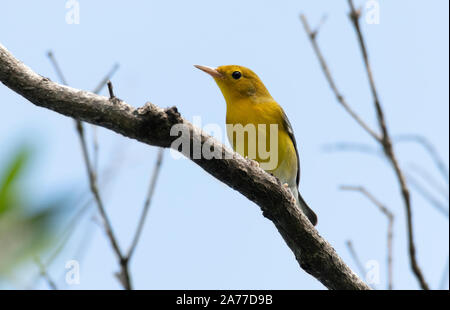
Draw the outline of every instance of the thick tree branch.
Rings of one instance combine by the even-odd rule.
[[[107,128],[125,136],[153,146],[170,147],[177,136],[170,136],[170,129],[177,124],[190,133],[190,141],[202,145],[212,146],[215,156],[222,155],[222,159],[193,158],[191,153],[183,153],[213,176],[239,192],[260,206],[264,216],[272,221],[294,254],[301,267],[331,289],[369,289],[340,258],[328,242],[321,237],[305,216],[295,205],[295,201],[289,190],[283,187],[277,179],[232,151],[181,117],[176,108],[162,109],[150,103],[137,110],[119,99],[111,99],[88,92],[57,84],[37,74],[15,58],[0,44],[0,81],[8,87],[36,105],[76,119]]]

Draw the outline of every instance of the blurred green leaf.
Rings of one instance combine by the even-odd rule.
[[[0,216],[7,211],[13,207],[19,207],[21,204],[20,193],[17,188],[19,182],[24,173],[26,167],[32,155],[32,150],[27,146],[22,146],[12,157],[10,161],[7,165],[4,172],[0,176]]]
[[[32,214],[17,214],[11,213],[6,216],[0,218],[0,247],[2,250],[0,253],[0,276],[10,274],[14,269],[14,267],[39,254],[51,245],[55,237],[53,224],[60,210],[60,204],[43,208]]]
[[[4,169],[0,169],[0,205],[0,279],[12,275],[19,265],[35,257],[40,255],[51,246],[57,237],[58,225],[61,221],[57,219],[61,212],[71,208],[65,208],[70,202],[69,196],[60,192],[49,193],[50,198],[42,202],[38,202],[29,195],[33,194],[26,188],[25,183],[27,176],[30,159],[35,155],[33,149],[25,145],[18,148],[9,161]]]

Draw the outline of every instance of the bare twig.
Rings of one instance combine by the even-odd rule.
[[[411,142],[416,143],[422,146],[428,153],[431,157],[438,170],[448,185],[449,179],[449,175],[448,168],[436,149],[435,147],[427,138],[417,134],[405,134],[403,135],[398,135],[393,138],[394,142]]]
[[[91,125],[92,133],[92,142],[93,156],[92,154],[93,160],[92,158],[93,164],[93,168],[95,173],[97,174],[98,172],[98,168],[99,162],[98,164],[99,151],[98,134],[97,130],[97,126],[93,125]]]
[[[112,99],[116,97],[115,96],[113,90],[113,86],[111,81],[108,81],[107,84],[110,98]]]
[[[40,275],[45,279],[48,285],[52,290],[56,290],[58,289],[55,283],[48,273],[45,266],[42,263],[38,257],[35,257],[35,262],[37,265],[38,266]]]
[[[93,164],[94,170],[97,174],[98,170],[98,160],[99,148],[98,139],[97,126],[93,125],[91,125],[92,126],[93,144]],[[112,77],[118,69],[120,65],[116,63],[110,71],[105,76],[99,83],[97,86],[93,91],[93,93],[98,94],[100,93],[103,88]]]
[[[371,136],[377,141],[381,141],[380,136],[373,130],[370,127],[366,122],[362,120],[357,113],[353,111],[339,91],[329,69],[329,68],[319,48],[316,40],[317,30],[313,32],[310,28],[306,18],[302,13],[300,17],[306,32],[308,35],[312,44],[314,50],[318,58],[323,71],[330,86],[338,101],[342,106],[359,125]]]
[[[366,70],[369,81],[370,87],[374,101],[378,122],[380,128],[382,133],[382,138],[381,142],[385,153],[391,163],[400,186],[405,207],[407,223],[407,228],[409,251],[410,263],[412,270],[416,277],[422,289],[429,289],[429,287],[425,280],[423,273],[417,262],[416,255],[416,251],[413,232],[412,211],[410,193],[403,173],[401,169],[392,146],[392,141],[386,124],[383,110],[381,106],[377,90],[375,84],[368,56],[366,45],[361,31],[359,22],[360,18],[360,13],[356,11],[352,0],[348,0],[349,5],[351,10],[350,14],[350,18],[353,23],[355,31],[356,31]]]
[[[449,198],[449,194],[448,187],[446,187],[441,184],[430,174],[428,170],[425,169],[419,165],[414,163],[407,166],[409,166],[411,171],[412,171],[424,180],[431,187],[443,197],[447,202],[448,204]]]
[[[144,205],[137,229],[136,230],[132,243],[127,253],[126,257],[130,260],[135,250],[142,232],[148,212],[150,208],[151,202],[153,196],[157,181],[161,166],[163,158],[164,152],[164,148],[159,148],[156,162],[153,171],[153,175],[152,175],[147,195],[145,200]]]
[[[341,186],[340,188],[343,190],[357,191],[361,193],[369,199],[387,218],[388,220],[387,245],[387,255],[388,277],[388,289],[391,290],[393,289],[393,274],[392,270],[393,266],[393,245],[392,247],[393,239],[393,231],[394,217],[393,213],[389,210],[371,194],[363,187],[359,186]]]
[[[57,61],[56,60],[52,51],[48,51],[47,55],[49,58],[54,68],[61,83],[65,85],[68,85],[67,81],[59,66]]]
[[[325,144],[322,148],[324,152],[355,152],[364,153],[370,155],[383,156],[383,160],[387,158],[381,152],[369,145],[359,143],[355,143],[339,142],[341,143]],[[436,198],[410,173],[404,172],[409,184],[413,187],[434,207],[446,216],[448,217],[448,208]],[[417,165],[410,164],[410,169],[417,173],[422,178],[444,198],[448,203],[449,198],[447,189],[443,187],[425,170]]]
[[[93,164],[94,170],[97,174],[98,168],[98,157],[99,149],[98,138],[97,127],[94,125],[92,125],[93,143]],[[98,94],[112,77],[118,69],[120,65],[116,63],[111,70],[107,74],[99,83],[95,89],[94,88],[93,93]]]
[[[375,85],[364,40],[360,29],[359,22],[360,13],[356,11],[351,0],[349,0],[351,10],[350,17],[356,30],[366,69],[372,94],[374,99],[374,103],[379,126],[381,131],[381,137],[368,127],[368,125],[358,117],[343,99],[331,75],[327,65],[318,46],[315,35],[312,35],[311,31],[305,16],[303,15],[300,16],[306,32],[309,37],[314,50],[318,58],[327,80],[338,101],[344,108],[360,125],[368,133],[378,142],[382,145],[385,154],[392,166],[399,184],[406,211],[409,254],[411,267],[420,285],[424,289],[429,289],[416,259],[416,252],[413,233],[412,215],[410,195],[403,173],[393,150],[392,144],[385,121],[384,115]]]
[[[114,156],[110,158],[108,163],[102,171],[102,175],[101,182],[99,182],[99,187],[102,188],[106,187],[106,185],[112,181],[118,173],[120,169],[120,163],[122,163],[121,157],[123,156],[122,152],[124,151],[123,148],[118,147],[117,151],[113,152]],[[89,227],[83,229],[83,234],[78,243],[74,251],[74,257],[81,263],[83,259],[87,252],[86,250],[89,246],[92,241],[93,229],[96,227],[93,225],[89,225],[91,221],[85,224]],[[92,203],[94,199],[91,197],[82,208],[85,208],[89,206],[88,204]],[[81,221],[73,217],[72,222],[76,222],[73,224],[79,224]],[[63,279],[65,276],[65,272],[62,272],[59,278]],[[96,222],[99,226],[102,231],[104,229],[101,223]],[[94,216],[91,211],[88,216],[92,218]],[[75,227],[72,230],[73,233]],[[104,194],[105,190],[102,191]],[[48,267],[48,261],[47,264]]]
[[[376,155],[378,156],[380,155],[380,151],[376,148],[370,145],[365,144],[361,143],[351,142],[338,142],[340,143],[327,144],[323,145],[322,149],[326,152],[347,152],[347,151],[364,153],[372,155]]]
[[[225,146],[209,135],[182,118],[175,107],[164,109],[148,102],[143,107],[136,109],[118,98],[114,103],[108,98],[74,88],[62,86],[39,75],[18,60],[0,43],[0,81],[5,85],[37,106],[43,107],[64,115],[101,126],[151,146],[168,147],[179,150],[178,145],[172,143],[179,140],[179,135],[170,135],[171,129],[177,128],[186,133],[187,142],[200,147],[207,147],[215,152],[213,159],[197,158],[185,148],[180,149],[183,154],[214,177],[236,190],[259,206],[263,215],[271,221],[292,251],[297,261],[302,268],[330,289],[346,289],[365,290],[369,288],[342,260],[329,243],[319,234],[306,217],[297,207],[291,193],[276,178]]]
[[[93,91],[93,93],[98,94],[100,93],[104,86],[108,84],[109,81],[119,68],[119,64],[117,62],[112,68],[104,77]]]
[[[64,230],[60,234],[61,238],[58,244],[45,261],[46,262],[42,262],[43,266],[48,269],[56,258],[61,252],[67,244],[70,238],[75,230],[77,226],[80,222],[82,217],[94,201],[94,197],[90,196],[84,201],[78,200],[80,201],[75,205],[81,204],[81,205],[76,212],[65,226]],[[101,179],[105,180],[98,186],[103,187],[113,179],[115,174],[118,172],[118,165],[121,161],[115,156],[115,158],[111,159],[109,163],[102,174],[104,177]],[[79,248],[75,253],[84,253],[83,249],[85,248],[88,243],[90,236],[92,236],[92,232],[86,231],[86,237],[81,240]],[[119,154],[121,149],[120,147],[117,152],[114,152],[115,155]],[[75,254],[75,257],[80,261],[79,254]],[[36,283],[36,280],[33,280],[32,283]],[[85,197],[85,194],[81,195]],[[89,193],[91,193],[89,188]]]
[[[416,190],[422,197],[428,201],[431,206],[432,206],[442,214],[448,218],[449,216],[449,212],[448,207],[443,204],[437,199],[434,196],[434,195],[427,190],[413,175],[404,173],[406,176],[409,184],[416,189]]]
[[[122,269],[121,272],[123,279],[122,283],[124,284],[125,289],[131,289],[131,282],[128,270],[127,269],[127,262],[120,249],[116,238],[113,232],[112,226],[110,222],[103,204],[97,185],[96,176],[93,170],[90,162],[85,138],[84,137],[84,131],[80,121],[77,121],[77,130],[79,134],[84,159],[89,179],[90,187],[95,200],[98,207],[99,212],[102,219],[105,230],[111,245],[116,255]]]
[[[353,244],[351,240],[347,240],[345,244],[346,244],[347,247],[349,252],[353,259],[358,269],[358,270],[362,277],[366,274],[366,271],[353,246]]]
[[[366,274],[367,273],[355,249],[351,240],[347,240],[346,243],[347,248],[360,273],[363,278]],[[373,284],[371,285],[367,284],[373,289],[376,289],[374,285]]]
[[[60,242],[53,252],[45,262],[45,266],[49,266],[54,260],[62,250],[67,243],[75,228],[80,221],[80,219],[85,213],[91,205],[94,199],[90,197],[90,199],[86,201],[86,203],[79,208],[79,209],[70,220],[68,224],[65,227],[64,231],[60,234],[62,237]]]
[[[121,267],[121,282],[125,289],[131,289],[131,282],[128,270],[127,260],[123,255],[121,251],[117,240],[114,233],[108,216],[99,192],[97,181],[97,177],[90,160],[82,122],[79,120],[75,120],[76,128],[79,138],[82,150],[83,157],[89,180],[90,188],[95,200],[107,235],[114,252],[116,255]],[[52,52],[50,51],[48,55],[61,81],[65,85],[67,85],[67,81],[64,76],[61,69]]]
[[[368,145],[359,143],[349,143],[341,142],[343,143],[327,144],[322,147],[325,152],[356,152],[379,156],[383,156],[383,153]],[[448,217],[449,213],[448,208],[431,193],[410,173],[404,172],[404,174],[410,185],[434,207],[441,213],[447,217]],[[448,193],[446,189],[442,187],[424,170],[415,165],[411,168],[424,179],[431,186],[438,192],[448,201]],[[382,159],[386,159],[385,155]]]

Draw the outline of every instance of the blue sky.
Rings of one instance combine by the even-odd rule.
[[[301,193],[319,216],[318,230],[356,272],[356,266],[344,243],[351,239],[362,261],[376,260],[380,265],[380,288],[386,287],[386,218],[360,194],[340,191],[339,184],[363,185],[395,213],[394,244],[394,288],[417,289],[418,285],[409,268],[404,210],[395,177],[384,160],[376,156],[352,152],[325,153],[324,145],[340,142],[374,143],[337,103],[325,79],[298,17],[300,12],[306,14],[311,25],[315,25],[326,15],[318,40],[339,87],[349,103],[372,127],[376,128],[374,109],[354,31],[349,21],[347,1],[324,0],[320,1],[147,1],[121,2],[80,0],[80,24],[66,24],[65,1],[20,1],[3,2],[0,12],[0,42],[35,71],[56,81],[57,77],[46,56],[48,50],[53,49],[71,87],[92,90],[116,61],[121,67],[112,80],[116,95],[137,108],[148,101],[163,107],[175,105],[188,121],[199,115],[204,123],[225,124],[225,104],[219,90],[211,78],[194,68],[193,64],[216,66],[227,64],[244,65],[254,70],[289,116],[299,145],[302,171]],[[134,287],[141,289],[324,289],[320,283],[302,270],[271,222],[263,217],[258,207],[187,160],[174,160],[167,152],[145,230],[131,265]],[[377,84],[391,134],[420,133],[431,141],[445,160],[449,155],[449,77],[448,0],[416,1],[380,1],[380,24],[374,25],[362,24]],[[0,116],[0,166],[20,142],[29,141],[39,149],[30,181],[31,190],[37,198],[68,189],[79,195],[87,190],[87,180],[73,123],[70,119],[33,105],[1,85],[0,96],[4,108]],[[131,241],[158,150],[99,128],[100,171],[115,169],[114,176],[103,177],[102,193],[114,228],[122,247],[126,249]],[[120,289],[114,273],[119,268],[103,232],[92,218],[93,209],[80,221],[71,241],[48,270],[62,289]],[[438,288],[449,252],[448,221],[413,190],[413,208],[418,260],[431,287]],[[435,178],[440,179],[428,155],[416,144],[399,144],[396,149],[405,169],[415,164],[425,167]],[[80,260],[80,285],[67,286],[64,281],[65,262],[72,259]],[[35,275],[36,269],[30,266],[23,270],[17,283],[9,283],[8,287],[20,287]],[[36,287],[47,288],[42,280]],[[366,1],[355,1],[358,6]]]

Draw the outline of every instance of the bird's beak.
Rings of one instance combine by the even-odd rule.
[[[206,66],[198,65],[193,65],[197,68],[207,73],[213,77],[214,78],[221,78],[222,76],[223,75],[214,68]]]

